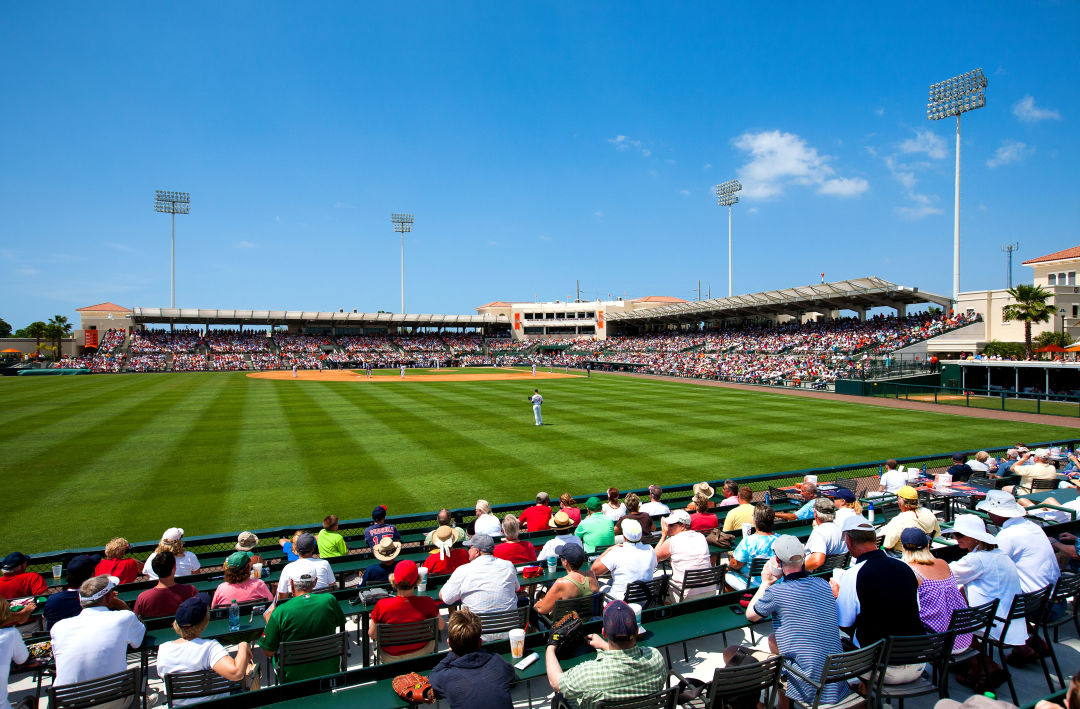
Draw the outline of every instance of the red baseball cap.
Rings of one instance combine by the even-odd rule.
[[[399,586],[403,585],[408,586],[412,586],[416,584],[419,578],[417,565],[414,561],[408,560],[402,560],[395,565],[393,575],[394,584]]]

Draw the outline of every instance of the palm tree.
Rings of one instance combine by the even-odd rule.
[[[1053,307],[1046,303],[1051,294],[1037,285],[1019,284],[1007,291],[1015,302],[1003,307],[1003,318],[1006,322],[1016,320],[1024,322],[1025,330],[1025,345],[1026,359],[1031,360],[1033,355],[1031,329],[1033,323],[1042,323],[1049,322],[1054,312]]]
[[[72,326],[69,322],[67,317],[62,315],[56,315],[49,320],[47,326],[50,335],[56,346],[55,357],[58,362],[61,354],[61,340],[72,333]]]
[[[39,354],[38,351],[42,339],[47,336],[47,327],[45,323],[41,321],[36,321],[29,324],[25,329],[26,336],[35,338],[35,354]]]

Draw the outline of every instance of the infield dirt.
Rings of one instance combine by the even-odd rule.
[[[407,369],[405,377],[384,375],[368,378],[362,371],[346,370],[301,370],[296,373],[295,381],[309,381],[370,382],[389,383],[487,381],[576,379],[583,377],[579,375],[542,372],[538,370],[534,377],[529,371],[516,371],[512,370],[479,372],[470,374],[458,373],[427,373],[410,376]],[[292,371],[267,371],[246,374],[249,378],[279,380],[294,380]]]

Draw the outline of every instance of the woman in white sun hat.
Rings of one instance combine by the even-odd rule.
[[[949,565],[953,574],[961,585],[970,607],[1000,599],[997,616],[1005,615],[1012,604],[1014,597],[1021,592],[1019,576],[1015,565],[1010,558],[997,548],[997,539],[987,531],[981,518],[970,513],[956,516],[953,528],[958,546],[965,550],[967,554]],[[1027,639],[1027,628],[1024,622],[1011,622],[1006,633],[1005,642],[1010,645],[1024,645]],[[995,622],[992,632],[994,639],[1001,637],[1003,623]]]
[[[175,572],[175,577],[187,576],[195,573],[200,569],[201,565],[195,554],[184,549],[183,541],[184,529],[173,527],[165,531],[155,551],[146,560],[142,572],[151,579],[156,580],[157,576],[153,571],[151,565],[153,560],[157,553],[167,551],[174,554],[176,563]]]

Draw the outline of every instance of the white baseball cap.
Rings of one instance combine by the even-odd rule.
[[[857,515],[852,515],[845,517],[841,525],[841,533],[853,531],[876,531],[873,525],[864,517]]]
[[[162,541],[171,542],[175,542],[180,541],[184,534],[184,529],[176,527],[171,527],[164,532],[161,538]]]
[[[625,519],[620,522],[620,527],[623,536],[626,541],[635,542],[639,542],[642,537],[642,528],[639,522],[633,519]]]
[[[691,526],[691,519],[689,513],[684,510],[674,510],[664,520],[668,525],[675,524],[682,524],[686,526]]]

